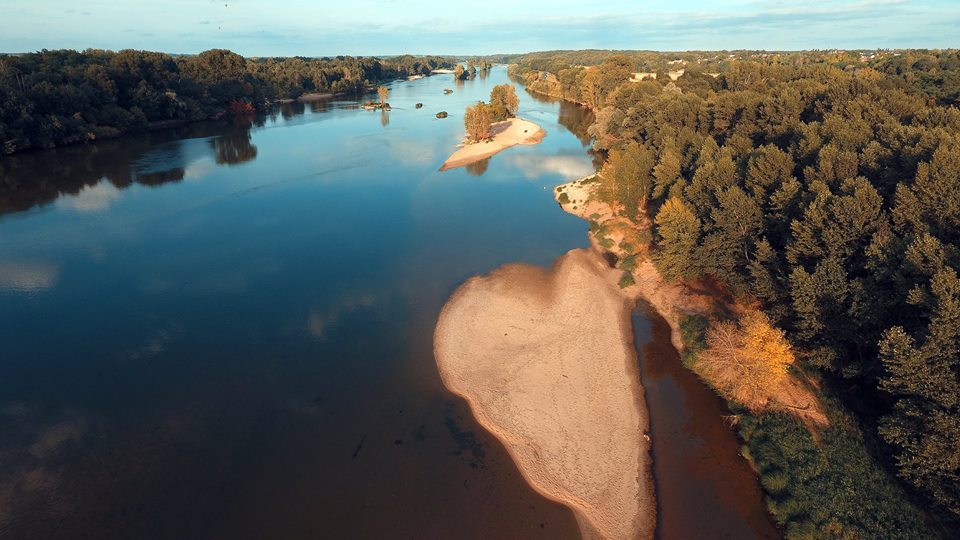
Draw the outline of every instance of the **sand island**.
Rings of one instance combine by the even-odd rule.
[[[561,256],[551,270],[520,264],[507,265],[485,276],[471,278],[454,293],[440,314],[434,338],[435,355],[445,386],[468,401],[477,420],[504,444],[529,483],[545,496],[568,505],[574,512],[585,538],[627,539],[652,537],[655,521],[655,504],[649,466],[648,418],[632,340],[629,314],[632,306],[608,275],[612,271],[597,251],[578,249]]]
[[[539,143],[546,134],[536,123],[520,118],[511,118],[500,122],[493,123],[490,127],[491,137],[485,141],[470,143],[465,143],[444,162],[440,169],[442,171],[460,167],[485,159],[501,151],[516,145],[529,145]]]

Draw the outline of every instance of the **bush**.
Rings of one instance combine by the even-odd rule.
[[[766,413],[756,416],[740,410],[739,435],[747,444],[760,474],[762,484],[768,495],[768,508],[778,523],[786,528],[786,538],[874,538],[897,539],[934,538],[938,536],[925,522],[922,514],[906,497],[902,489],[872,458],[856,426],[834,407],[831,416],[832,426],[815,438],[798,418],[784,413]]]
[[[631,286],[635,284],[635,280],[633,275],[629,272],[624,272],[621,277],[618,284],[621,289]]]
[[[559,195],[558,199],[561,205],[562,204],[568,204],[571,202],[569,197],[567,193],[565,192],[564,192]]]
[[[706,336],[706,332],[709,322],[706,317],[699,315],[684,317],[679,321],[679,325],[681,337],[684,347],[682,358],[683,364],[690,369],[694,369],[696,358],[699,353],[707,348]]]

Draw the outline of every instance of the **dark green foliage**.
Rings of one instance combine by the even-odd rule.
[[[792,416],[780,413],[771,413],[755,416],[741,411],[738,431],[747,446],[760,475],[761,482],[768,494],[768,508],[779,523],[786,528],[786,538],[858,538],[925,539],[937,537],[925,522],[920,512],[905,496],[902,489],[876,466],[855,426],[837,413],[831,414],[833,425],[815,438],[799,420]]]
[[[589,131],[599,149],[610,150],[600,192],[655,217],[653,259],[665,278],[690,280],[713,277],[740,301],[760,301],[762,309],[785,331],[798,353],[799,367],[838,381],[849,404],[856,406],[869,439],[878,433],[888,445],[877,450],[902,478],[945,516],[960,519],[960,304],[956,274],[960,267],[960,69],[960,56],[954,51],[751,53],[554,52],[523,55],[513,73],[525,77],[532,88],[594,108],[597,119]],[[869,470],[867,453],[850,453],[858,429],[851,424],[822,450],[829,463]],[[886,536],[848,505],[822,500],[823,512],[832,512],[837,528],[865,536]],[[632,62],[639,72],[668,72],[677,60],[691,70],[668,88],[662,81],[622,82],[613,89],[605,85]],[[796,515],[796,534],[818,535],[832,520]],[[764,481],[772,492],[785,481],[780,472]],[[789,516],[798,502],[780,501],[780,515]],[[639,147],[645,151],[640,161],[623,159]],[[862,506],[887,515],[890,510],[865,501]],[[891,493],[878,486],[877,497]]]
[[[706,332],[709,322],[707,318],[703,316],[696,315],[682,318],[679,323],[681,337],[684,347],[682,355],[682,361],[686,367],[693,369],[698,354],[702,351],[707,348],[706,336]]]
[[[387,59],[340,57],[336,59],[246,59],[227,50],[215,49],[192,56],[173,56],[163,53],[129,50],[116,52],[97,50],[79,52],[68,50],[48,51],[12,56],[0,56],[0,155],[31,148],[45,148],[108,137],[136,130],[208,118],[221,114],[233,103],[235,110],[263,109],[269,99],[294,98],[308,92],[331,93],[362,91],[373,83],[416,74],[428,74],[432,69],[453,65],[448,59],[404,56]]]

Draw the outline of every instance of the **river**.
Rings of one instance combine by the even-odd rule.
[[[432,334],[439,310],[452,291],[466,279],[513,261],[546,266],[569,249],[587,246],[586,224],[556,207],[551,187],[594,170],[587,134],[588,111],[521,93],[520,115],[539,124],[549,133],[540,145],[516,147],[468,168],[437,172],[462,132],[462,110],[508,78],[500,66],[484,77],[456,84],[449,74],[390,84],[392,111],[361,111],[355,101],[338,99],[280,106],[268,117],[197,124],[88,145],[0,157],[0,538],[577,538],[572,512],[529,489],[501,445],[475,423],[465,405],[442,387],[432,355]],[[711,430],[708,434],[736,445],[732,433]],[[757,490],[739,498],[762,509]],[[658,477],[658,483],[689,480]]]

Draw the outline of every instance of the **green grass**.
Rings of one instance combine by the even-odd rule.
[[[605,237],[600,237],[599,240],[599,244],[604,248],[609,250],[609,249],[613,248],[614,244],[613,240],[610,239]]]
[[[635,284],[635,280],[633,276],[630,272],[623,272],[623,273],[618,283],[619,287],[622,289]]]

